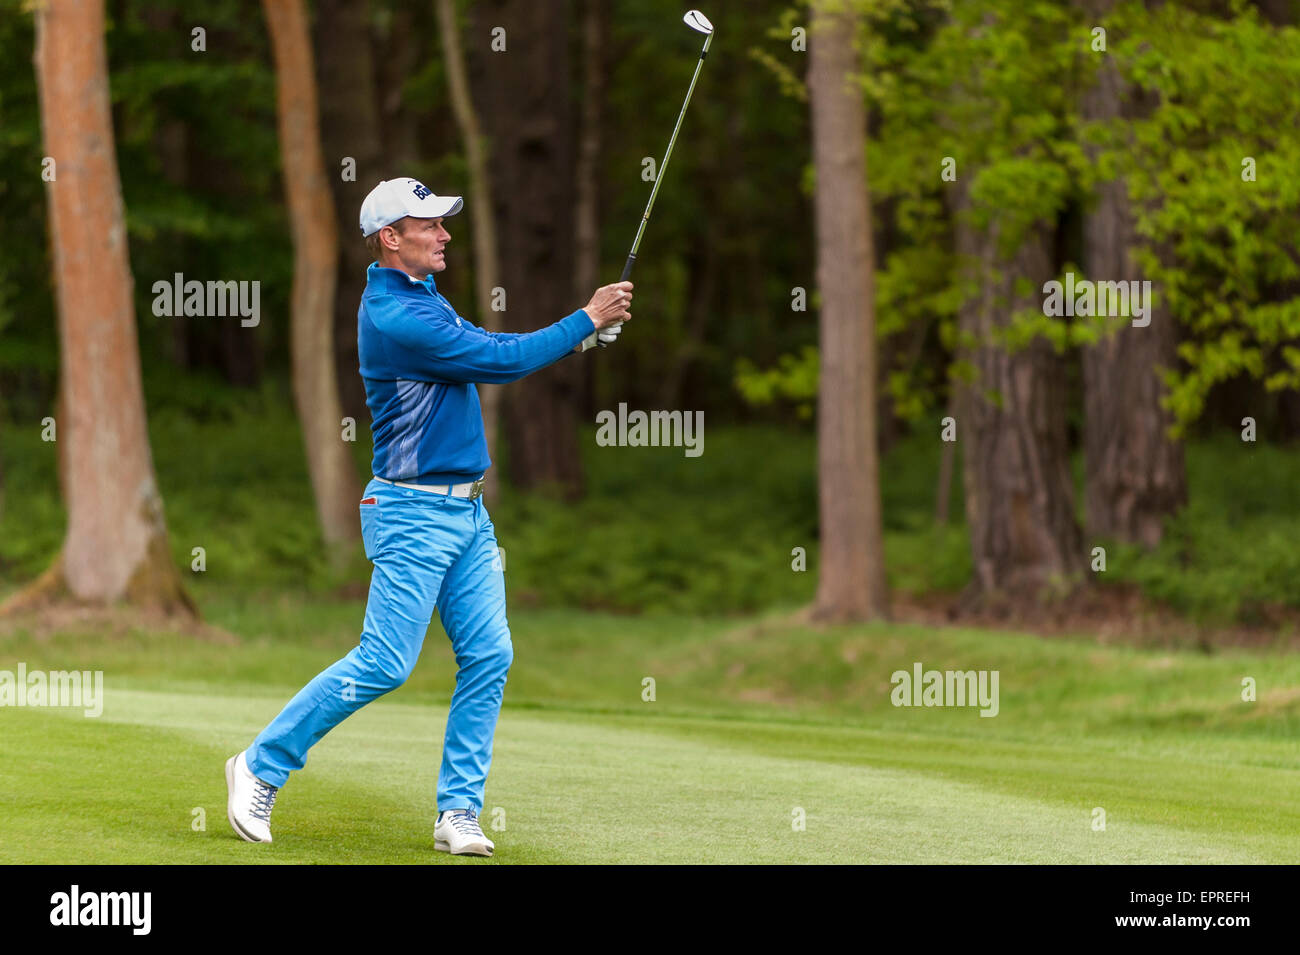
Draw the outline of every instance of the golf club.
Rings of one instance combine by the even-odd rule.
[[[649,199],[619,281],[625,281],[630,277],[645,228],[648,221],[661,183],[667,168],[669,160],[713,35],[713,25],[699,10],[690,10],[683,16],[683,22],[692,29],[705,35],[704,43],[689,87],[663,158],[658,167]],[[601,346],[605,348],[605,342],[600,342]]]

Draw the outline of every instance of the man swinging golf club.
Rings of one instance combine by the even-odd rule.
[[[227,760],[228,819],[238,835],[251,842],[271,842],[270,816],[279,788],[304,764],[310,747],[358,708],[401,685],[413,670],[435,607],[452,645],[458,669],[447,721],[437,792],[436,850],[489,857],[495,848],[478,823],[493,750],[493,739],[513,650],[505,609],[504,579],[494,527],[482,500],[483,476],[490,464],[475,383],[508,383],[552,364],[571,352],[614,342],[629,314],[632,284],[624,281],[597,289],[587,306],[540,330],[525,334],[489,333],[461,318],[437,289],[433,275],[446,269],[445,249],[451,237],[442,222],[462,209],[462,198],[437,196],[420,182],[410,178],[382,181],[363,201],[359,224],[373,257],[358,314],[359,360],[372,419],[374,479],[366,486],[359,508],[364,549],[374,567],[359,645],[308,683],[246,749]]]

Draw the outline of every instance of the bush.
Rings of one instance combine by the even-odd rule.
[[[512,603],[671,614],[726,614],[805,604],[814,596],[818,569],[816,451],[812,434],[791,429],[742,427],[707,431],[702,456],[686,457],[680,448],[601,448],[589,426],[582,433],[588,494],[575,504],[504,488],[491,513],[506,554],[507,592]],[[323,556],[300,434],[286,389],[272,385],[260,392],[212,394],[213,384],[198,385],[209,411],[197,416],[181,402],[160,402],[151,387],[150,433],[175,559],[188,575],[193,547],[205,547],[208,569],[189,578],[198,599],[214,589],[252,595],[276,589],[331,595],[342,585],[356,595],[369,577],[359,544],[351,567],[332,570]],[[1259,619],[1271,606],[1300,607],[1300,547],[1300,484],[1294,481],[1295,454],[1273,447],[1249,447],[1230,440],[1199,442],[1188,449],[1191,506],[1171,521],[1166,539],[1154,553],[1109,544],[1107,579],[1136,583],[1146,594],[1196,618],[1216,622]],[[928,434],[904,438],[881,463],[887,569],[891,588],[915,594],[958,591],[969,581],[971,570],[957,462],[948,527],[936,528],[932,510],[942,444]],[[6,466],[3,511],[0,515],[0,585],[7,591],[43,571],[59,547],[65,524],[55,472],[55,444],[41,441],[39,425],[25,424],[0,431],[0,454]],[[355,451],[359,474],[368,473],[368,431],[363,424]],[[791,569],[796,546],[806,549],[807,572]]]

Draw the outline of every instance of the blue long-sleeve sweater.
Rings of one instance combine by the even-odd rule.
[[[490,333],[461,318],[437,290],[432,274],[422,282],[398,270],[370,264],[358,316],[358,345],[360,369],[372,418],[373,474],[389,480],[434,484],[456,484],[478,479],[490,465],[475,383],[502,383],[516,380],[562,359],[596,329],[590,317],[581,309],[540,330],[525,334]]]

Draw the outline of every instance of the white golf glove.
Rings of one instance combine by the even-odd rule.
[[[580,352],[584,352],[597,346],[598,341],[603,347],[615,342],[622,329],[622,322],[615,325],[606,327],[594,332],[580,343],[576,350]]]

